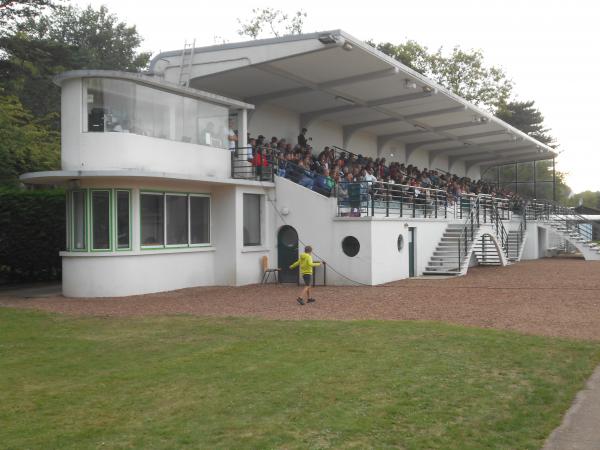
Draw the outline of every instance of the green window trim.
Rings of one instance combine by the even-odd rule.
[[[112,189],[91,188],[88,190],[89,194],[89,211],[90,217],[88,222],[89,224],[89,246],[92,252],[109,252],[113,251],[113,234],[115,231],[113,225],[113,200]],[[102,193],[104,192],[108,194],[108,218],[107,222],[108,228],[108,248],[94,248],[94,193]]]
[[[210,194],[203,193],[168,191],[162,191],[147,189],[140,189],[139,194],[139,224],[140,246],[140,250],[170,250],[180,248],[187,248],[208,247],[212,247],[212,199]],[[142,195],[158,195],[162,196],[163,202],[163,245],[143,245],[141,241],[142,239]],[[187,244],[167,244],[167,229],[168,225],[167,220],[167,196],[185,196],[187,199],[187,218],[188,222],[187,239]],[[209,238],[207,243],[191,244],[191,212],[190,197],[201,197],[208,198],[209,204],[208,234]]]
[[[67,191],[67,200],[66,204],[67,208],[67,243],[66,247],[69,252],[117,252],[132,251],[132,220],[133,216],[132,205],[132,190],[120,188],[99,188],[84,188],[71,190]],[[94,241],[93,230],[94,223],[93,200],[93,194],[96,192],[107,192],[109,202],[108,213],[109,217],[108,222],[108,230],[109,248],[93,248]],[[117,192],[127,192],[128,196],[129,234],[129,246],[126,248],[118,248],[117,203]],[[75,202],[73,198],[76,193],[83,193],[84,208],[83,221],[84,219],[83,234],[83,238],[84,248],[75,248]]]
[[[70,226],[69,227],[71,232],[70,235],[69,250],[75,252],[88,252],[88,231],[87,229],[89,220],[88,219],[88,210],[87,189],[77,189],[75,190],[69,191],[70,204],[70,209],[68,212]],[[76,193],[82,193],[83,197],[84,209],[82,217],[83,221],[83,225],[82,229],[83,235],[83,248],[76,248],[75,243],[75,202],[73,198]]]
[[[115,234],[114,232],[115,240],[115,251],[119,252],[130,251],[132,250],[133,226],[132,221],[133,217],[132,204],[132,191],[129,189],[122,189],[118,188],[120,189],[115,189],[114,196],[114,226]],[[118,207],[119,193],[123,193],[127,193],[128,197],[128,227],[129,231],[128,240],[128,247],[119,247],[119,234],[118,219],[119,221]]]

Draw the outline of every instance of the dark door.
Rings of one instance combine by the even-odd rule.
[[[409,255],[409,277],[415,277],[415,227],[409,227],[409,241],[408,245]]]
[[[283,225],[278,232],[278,266],[281,270],[279,274],[279,281],[283,283],[297,283],[298,277],[298,268],[292,270],[288,267],[298,259],[298,235],[295,229],[288,225]]]

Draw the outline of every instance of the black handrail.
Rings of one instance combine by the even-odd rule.
[[[480,222],[480,196],[477,196],[474,203],[469,210],[468,216],[463,225],[462,231],[457,241],[458,249],[458,271],[460,274],[462,263],[462,256],[466,257],[468,253],[469,244],[473,242],[475,234],[475,222],[479,228]],[[470,232],[470,239],[469,236],[469,230]]]

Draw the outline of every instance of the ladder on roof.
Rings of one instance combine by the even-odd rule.
[[[193,61],[195,50],[195,38],[192,43],[188,43],[186,39],[181,55],[181,62],[180,67],[179,80],[178,84],[182,86],[189,87],[191,75]]]

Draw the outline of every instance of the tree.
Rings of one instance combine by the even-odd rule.
[[[286,34],[301,34],[303,29],[304,19],[308,16],[303,10],[299,10],[292,14],[291,16],[281,10],[275,9],[269,7],[262,9],[252,9],[253,16],[245,23],[238,18],[237,21],[241,28],[237,31],[240,36],[247,36],[253,39],[257,39],[260,34],[267,28],[267,32],[276,37]]]
[[[25,172],[49,170],[55,169],[59,166],[60,156],[60,138],[59,133],[51,129],[44,120],[37,119],[25,109],[16,96],[0,95],[0,185],[11,186],[18,185],[18,176]]]
[[[544,128],[543,123],[544,119],[543,115],[538,109],[534,107],[535,101],[513,101],[501,106],[501,107],[496,113],[497,117],[544,144],[556,147],[555,140],[552,136],[547,133],[551,130]]]
[[[410,40],[397,45],[388,42],[376,44],[369,40],[368,43],[384,53],[425,76],[434,80],[454,93],[470,102],[487,109],[493,113],[506,104],[512,93],[513,84],[500,67],[485,65],[483,53],[479,50],[466,51],[457,46],[453,48],[452,54],[445,56],[442,47],[435,52],[430,52],[428,48]]]
[[[146,67],[151,53],[137,53],[136,50],[142,41],[135,27],[121,22],[103,6],[96,10],[89,6],[83,10],[70,6],[54,6],[51,13],[44,15],[31,15],[22,20],[14,20],[11,32],[5,33],[0,37],[0,87],[17,95],[25,107],[38,117],[60,112],[59,88],[52,84],[51,77],[66,70],[83,69],[108,69],[132,71],[138,71]],[[53,126],[59,127],[56,121]]]
[[[580,205],[580,204],[587,207],[598,209],[600,210],[600,191],[590,191],[589,190],[573,195],[569,200],[568,204],[571,206],[576,207]]]
[[[32,18],[38,16],[48,9],[54,8],[55,4],[52,0],[0,0],[0,30],[3,33],[11,29],[17,24],[19,20]]]

